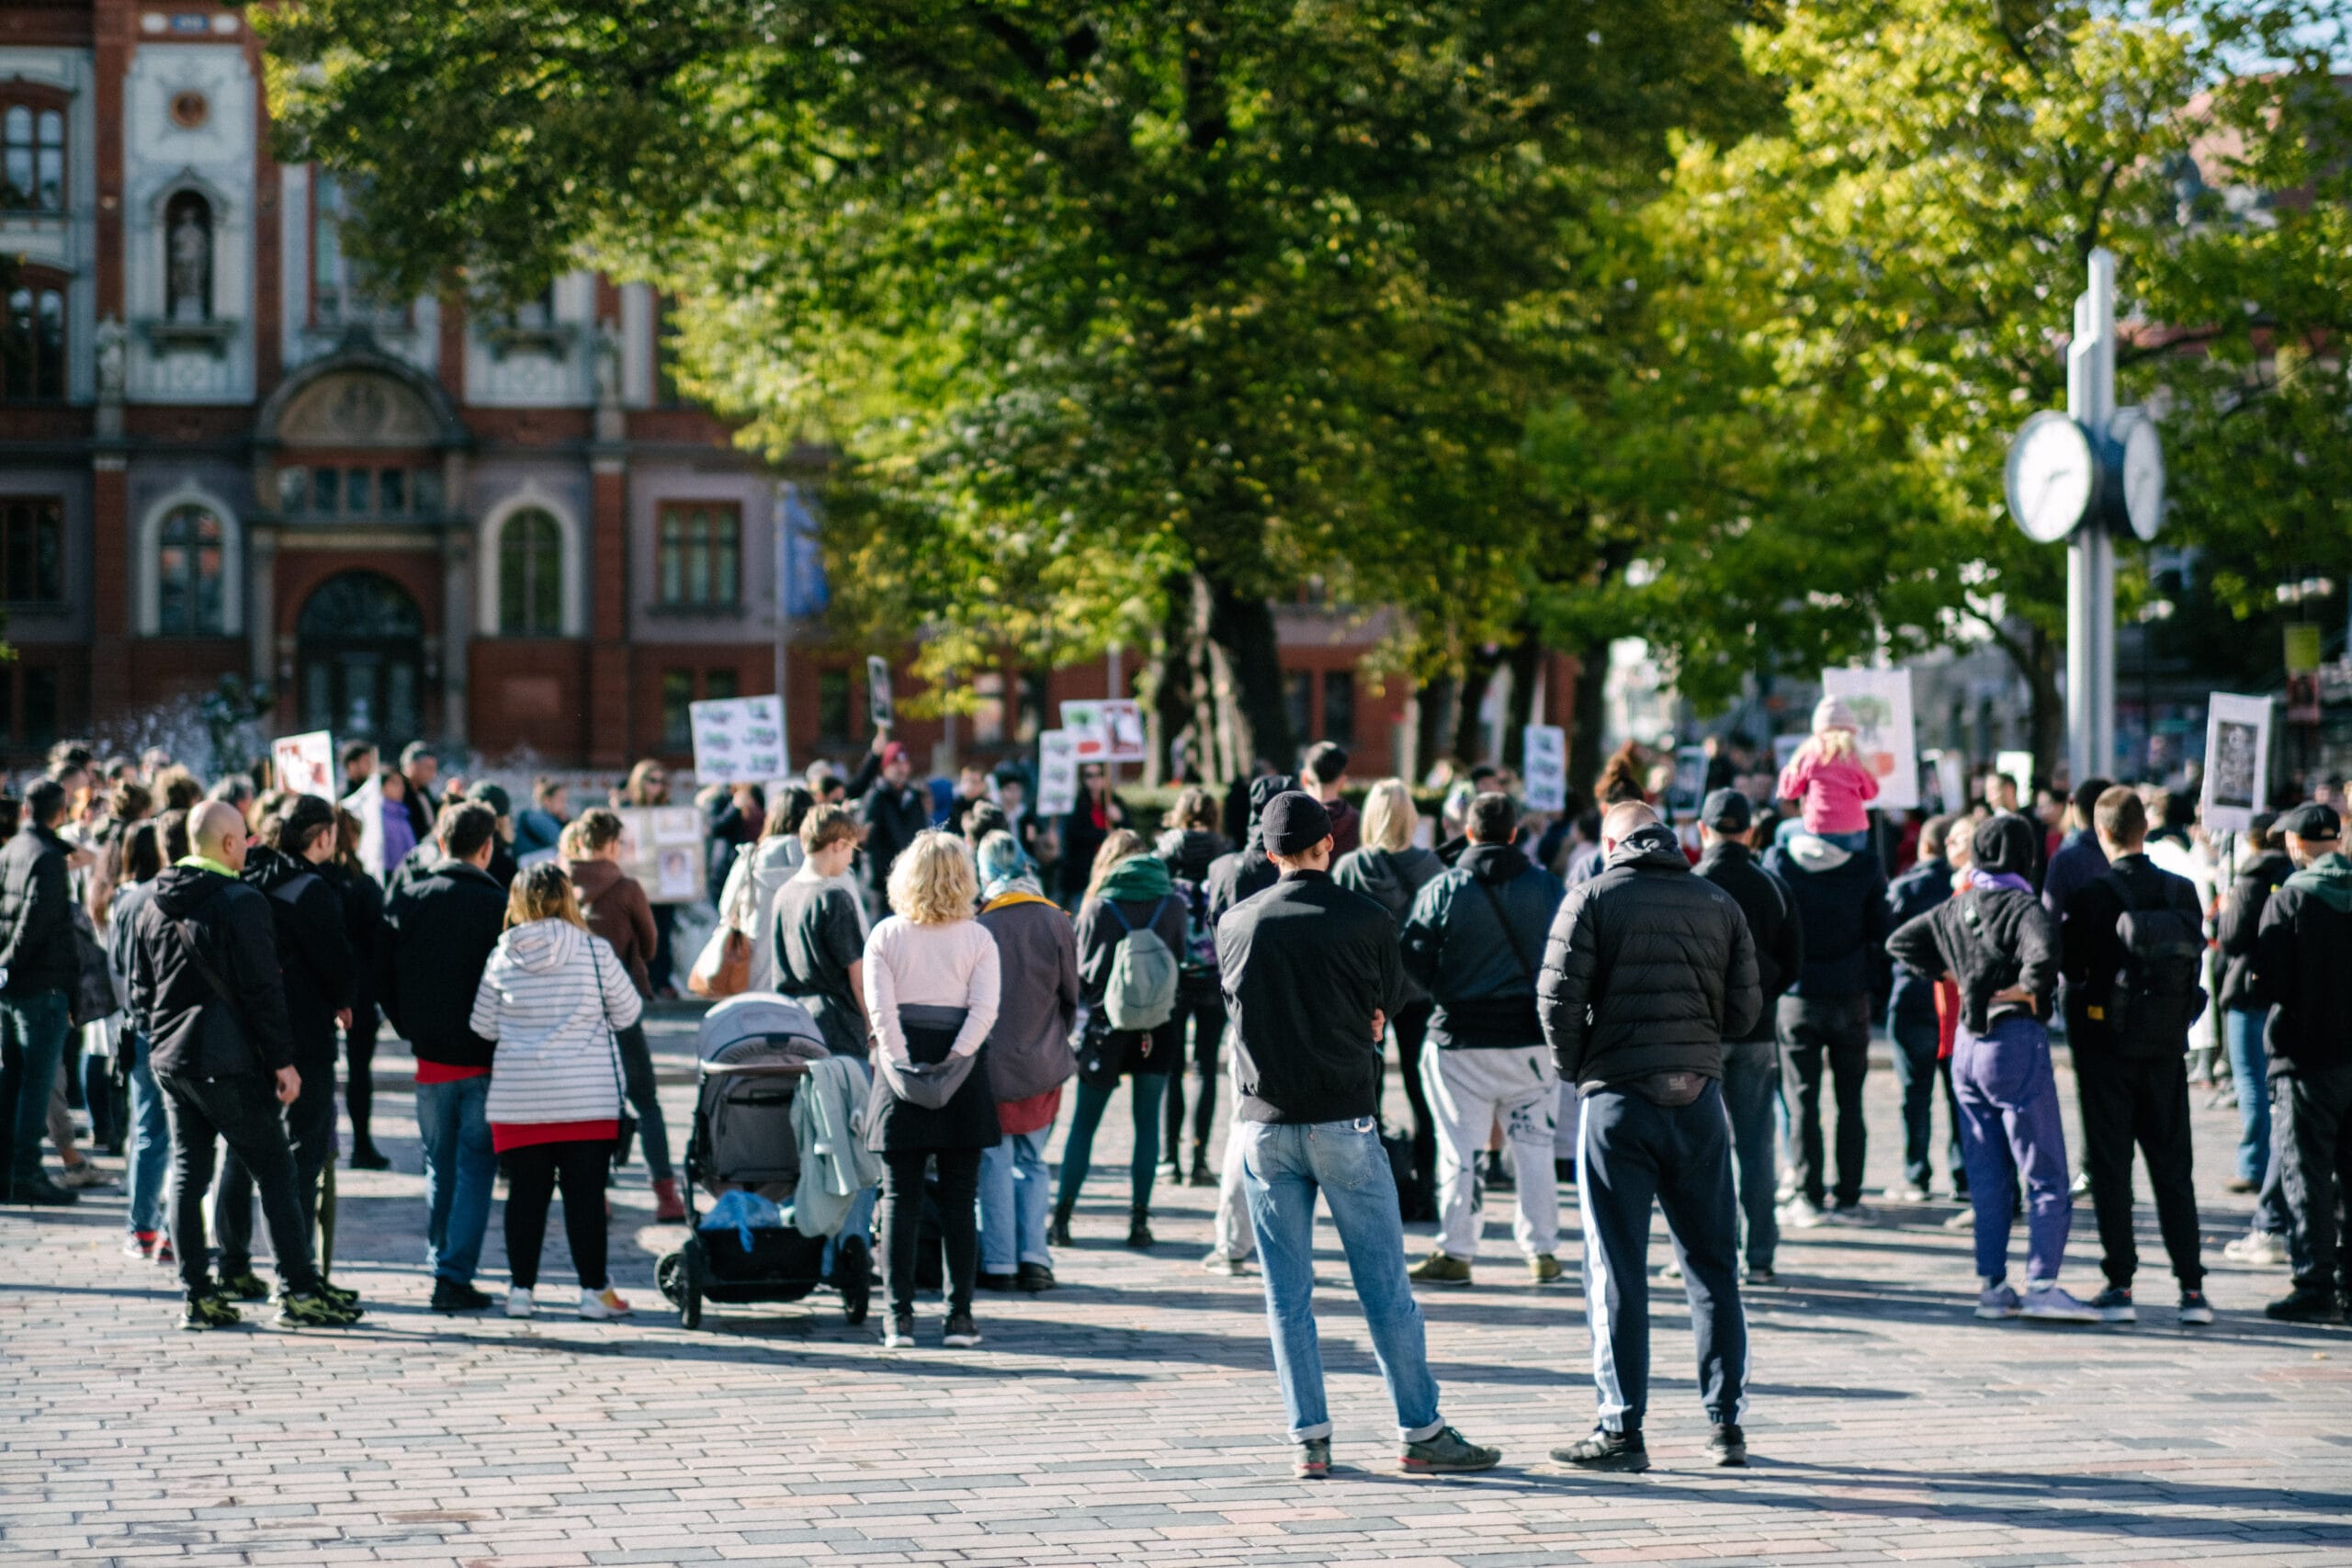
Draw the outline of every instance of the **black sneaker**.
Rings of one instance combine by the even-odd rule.
[[[386,1170],[391,1168],[391,1160],[371,1145],[359,1145],[355,1146],[347,1163],[351,1168],[368,1170]]]
[[[2322,1287],[2298,1283],[2285,1297],[2268,1303],[2265,1309],[2265,1316],[2277,1321],[2301,1323],[2335,1323],[2343,1320],[2344,1313],[2335,1292]]]
[[[1294,1465],[1294,1475],[1299,1479],[1315,1480],[1327,1479],[1329,1473],[1330,1455],[1330,1439],[1328,1436],[1302,1440],[1298,1445]]]
[[[975,1273],[975,1286],[979,1289],[996,1292],[1010,1292],[1016,1289],[1017,1278],[1016,1274],[982,1271]]]
[[[1016,1288],[1024,1292],[1036,1292],[1053,1289],[1057,1282],[1052,1269],[1046,1265],[1025,1262],[1019,1265],[1015,1279]]]
[[[2109,1285],[2087,1303],[2106,1323],[2136,1324],[2136,1309],[2130,1288]]]
[[[357,1322],[363,1314],[357,1307],[345,1305],[316,1292],[284,1296],[279,1300],[277,1325],[282,1328],[348,1326]]]
[[[180,1325],[184,1330],[201,1331],[234,1326],[242,1321],[241,1313],[225,1299],[206,1289],[188,1292],[185,1299]]]
[[[1645,1438],[1640,1431],[1616,1432],[1598,1427],[1590,1436],[1571,1445],[1552,1450],[1551,1456],[1555,1461],[1594,1471],[1634,1472],[1645,1472],[1649,1467]]]
[[[945,1324],[942,1342],[944,1347],[954,1348],[972,1348],[980,1345],[982,1337],[970,1313],[957,1313],[950,1315]]]
[[[1484,1177],[1485,1190],[1498,1192],[1510,1192],[1516,1190],[1515,1179],[1508,1165],[1498,1153],[1489,1152]]]
[[[1403,1443],[1399,1458],[1400,1469],[1408,1473],[1457,1473],[1490,1470],[1499,1461],[1500,1450],[1471,1444],[1449,1425],[1425,1439]]]
[[[69,1206],[78,1201],[78,1193],[51,1182],[44,1174],[27,1181],[17,1181],[8,1188],[8,1201],[13,1204],[57,1207]]]
[[[271,1294],[269,1287],[249,1268],[233,1275],[223,1274],[218,1288],[222,1294],[238,1300],[250,1302],[265,1300]]]
[[[466,1283],[445,1279],[435,1279],[430,1306],[435,1312],[468,1312],[484,1310],[492,1304],[493,1299],[491,1294]]]
[[[1576,1161],[1574,1157],[1555,1157],[1554,1162],[1555,1183],[1562,1185],[1576,1185]]]
[[[2215,1320],[2214,1309],[2200,1290],[2183,1290],[2180,1295],[2177,1312],[2177,1321],[2184,1326],[2211,1325]]]
[[[1706,1448],[1711,1462],[1719,1467],[1745,1467],[1748,1461],[1743,1429],[1736,1423],[1721,1423],[1712,1427]]]

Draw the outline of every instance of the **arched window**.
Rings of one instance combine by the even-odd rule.
[[[164,210],[166,319],[176,323],[209,321],[212,311],[213,216],[209,202],[198,193],[186,190],[171,197]]]
[[[62,211],[65,121],[60,109],[39,103],[11,102],[0,107],[0,209],[54,213]]]
[[[163,636],[218,636],[224,631],[223,589],[224,568],[223,532],[220,518],[208,508],[188,504],[175,509],[164,521],[159,538],[157,568],[157,630]]]
[[[533,508],[515,513],[504,521],[499,536],[499,632],[508,636],[556,636],[561,633],[561,534],[556,519],[544,510]]]
[[[56,400],[65,397],[65,299],[62,284],[46,276],[24,276],[7,296],[6,321],[0,323],[0,400],[14,402]]]

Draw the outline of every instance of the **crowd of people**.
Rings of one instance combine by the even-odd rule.
[[[1663,1212],[1691,1315],[1710,1454],[1746,1462],[1747,1290],[1774,1283],[1781,1233],[1866,1220],[1864,1083],[1883,1018],[1902,1100],[1897,1206],[1948,1193],[1974,1236],[1977,1317],[2125,1324],[2136,1318],[2132,1167],[2144,1164],[2184,1325],[2211,1324],[2192,1179],[2192,1078],[2240,1109],[2233,1190],[2257,1195],[2255,1225],[2231,1257],[2292,1269],[2273,1318],[2340,1322],[2352,1300],[2339,1211],[2352,1185],[2352,872],[2335,801],[2299,800],[2232,839],[2205,835],[2183,795],[2095,780],[2043,792],[2038,821],[2006,779],[1949,813],[1876,813],[1850,711],[1832,697],[1777,775],[1725,756],[1691,810],[1668,809],[1669,783],[1632,747],[1608,760],[1589,811],[1531,815],[1495,770],[1471,770],[1427,818],[1405,780],[1376,781],[1353,807],[1344,749],[1317,745],[1293,776],[1262,766],[1226,795],[1183,787],[1150,838],[1095,767],[1069,814],[1038,819],[1016,775],[926,784],[886,732],[848,778],[822,762],[786,788],[707,791],[718,930],[690,978],[676,972],[674,915],[625,870],[621,816],[543,780],[520,811],[497,783],[443,781],[429,750],[346,749],[341,802],[66,746],[0,818],[0,1165],[9,1202],[59,1206],[110,1178],[77,1145],[72,1100],[126,1165],[125,1252],[177,1269],[187,1329],[221,1328],[274,1293],[282,1325],[342,1326],[364,1309],[332,1276],[339,1058],[351,1167],[380,1169],[371,1074],[382,1025],[409,1044],[434,1310],[533,1315],[558,1195],[582,1318],[627,1317],[608,1261],[609,1184],[635,1145],[662,1221],[686,1217],[644,1026],[647,1005],[679,987],[780,995],[805,1009],[827,1051],[871,1067],[860,1133],[879,1180],[847,1204],[831,1268],[881,1267],[888,1346],[912,1345],[926,1224],[944,1253],[944,1344],[978,1346],[976,1292],[1055,1289],[1055,1248],[1070,1244],[1099,1128],[1124,1088],[1132,1128],[1125,1245],[1151,1249],[1153,1195],[1170,1183],[1218,1189],[1209,1271],[1239,1277],[1256,1257],[1297,1474],[1327,1474],[1331,1443],[1311,1298],[1314,1204],[1329,1206],[1394,1404],[1406,1471],[1475,1471],[1498,1461],[1443,1421],[1414,1289],[1473,1286],[1487,1196],[1509,1196],[1512,1239],[1534,1284],[1558,1280],[1561,1191],[1578,1205],[1598,1421],[1555,1459],[1599,1471],[1645,1469],[1650,1215]],[[2077,1195],[2092,1200],[2103,1282],[2078,1296],[2060,1282]],[[500,1181],[508,1281],[502,1303],[476,1282]],[[2069,1160],[2051,1046],[2064,1030],[2085,1145]],[[614,792],[616,807],[666,804],[667,773],[649,761]],[[1400,1071],[1412,1126],[1390,1139],[1381,1119],[1386,1073]],[[1434,1221],[1431,1249],[1408,1261],[1404,1224]],[[257,1203],[277,1280],[254,1273]],[[1067,1089],[1074,1097],[1056,1172],[1047,1156]],[[2020,1290],[2007,1259],[2018,1218],[2028,1232]]]

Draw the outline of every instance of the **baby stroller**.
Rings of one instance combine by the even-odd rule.
[[[699,1326],[704,1303],[794,1303],[823,1285],[838,1291],[848,1324],[863,1323],[869,1305],[869,1251],[862,1235],[841,1242],[830,1278],[822,1267],[828,1238],[806,1235],[793,1226],[749,1230],[699,1228],[696,1196],[747,1190],[780,1204],[788,1202],[800,1183],[801,1159],[792,1123],[793,1103],[814,1062],[830,1055],[815,1021],[801,1004],[776,993],[746,993],[712,1007],[698,1027],[697,1100],[684,1156],[687,1242],[657,1264],[657,1283],[689,1329]]]

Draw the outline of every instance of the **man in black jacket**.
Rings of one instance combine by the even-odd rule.
[[[301,795],[261,824],[261,841],[248,848],[240,879],[268,897],[300,1091],[284,1111],[292,1147],[297,1192],[307,1235],[316,1226],[322,1176],[334,1148],[336,1026],[349,1008],[354,969],[342,898],[316,869],[333,856],[335,845],[334,808],[322,798]],[[251,1272],[254,1179],[233,1147],[223,1166],[213,1211],[221,1283],[227,1293],[248,1301],[265,1298],[267,1288]]]
[[[1207,868],[1204,887],[1208,923],[1214,931],[1231,909],[1276,882],[1280,872],[1267,855],[1261,839],[1261,816],[1267,805],[1280,795],[1297,789],[1297,780],[1288,775],[1263,773],[1249,782],[1246,792],[1248,809],[1239,849],[1214,858]],[[1228,1137],[1221,1169],[1213,1247],[1202,1260],[1202,1267],[1209,1272],[1238,1278],[1255,1246],[1243,1186],[1242,1145],[1238,1104],[1233,1132]]]
[[[1920,1202],[1929,1196],[1932,1164],[1932,1110],[1935,1088],[1939,1076],[1944,1083],[1948,1119],[1947,1165],[1955,1198],[1966,1198],[1968,1186],[1961,1152],[1959,1114],[1947,1068],[1939,1070],[1940,1025],[1934,1002],[1938,976],[1922,975],[1897,963],[1894,966],[1887,1018],[1894,1067],[1901,1089],[1905,1137],[1903,1185],[1888,1194],[1897,1201]],[[1928,819],[1920,831],[1917,863],[1892,880],[1884,896],[1889,931],[1937,908],[1951,897],[1954,868],[1945,852],[1956,818],[1944,814]]]
[[[1567,893],[1551,930],[1538,987],[1539,1015],[1559,1074],[1581,1094],[1578,1190],[1586,1244],[1586,1285],[1600,1424],[1589,1438],[1552,1451],[1555,1460],[1589,1469],[1641,1472],[1648,1466],[1644,1435],[1649,1358],[1646,1258],[1653,1201],[1663,1209],[1684,1277],[1694,1330],[1702,1399],[1713,1425],[1708,1448],[1717,1465],[1743,1465],[1747,1334],[1737,1276],[1736,1216],[1727,1121],[1720,1089],[1724,1042],[1746,1039],[1762,1010],[1755,942],[1737,902],[1693,874],[1674,835],[1645,803],[1612,806],[1602,822],[1605,870]]]
[[[81,979],[66,861],[70,849],[57,831],[68,813],[68,794],[58,782],[44,778],[26,792],[25,817],[29,825],[0,849],[0,1187],[8,1201],[47,1205],[72,1204],[77,1195],[50,1180],[42,1169],[40,1152],[53,1089],[68,1040],[71,997]]]
[[[2273,831],[2277,819],[2267,812],[2256,814],[2240,839],[2240,858],[2216,919],[2216,942],[2224,969],[2216,1000],[2241,1118],[2237,1176],[2227,1185],[2232,1192],[2258,1192],[2255,1217],[2247,1235],[2225,1245],[2223,1255],[2232,1261],[2273,1264],[2287,1262],[2292,1229],[2278,1164],[2272,1157],[2272,1118],[2264,1032],[2268,1010],[2255,1000],[2252,986],[2252,963],[2256,933],[2269,899],[2296,870]]]
[[[1804,962],[1803,933],[1787,888],[1754,860],[1749,840],[1754,821],[1748,797],[1731,788],[1708,794],[1701,807],[1702,852],[1695,874],[1723,889],[1741,908],[1755,944],[1761,1001],[1756,1021],[1742,1039],[1724,1042],[1722,1089],[1730,1123],[1744,1229],[1747,1282],[1772,1282],[1779,1230],[1774,1210],[1776,1139],[1773,1107],[1780,1075],[1773,1018],[1778,998],[1800,972]]]
[[[472,1033],[469,1021],[481,974],[503,930],[507,897],[489,873],[496,819],[488,806],[469,802],[446,807],[437,829],[441,857],[393,893],[385,913],[390,975],[381,992],[384,1013],[410,1045],[417,1062],[415,1103],[424,1158],[428,1204],[427,1260],[435,1279],[432,1305],[438,1311],[481,1310],[491,1298],[472,1286],[489,1216],[497,1163],[485,1109],[494,1046]]]
[[[341,1325],[358,1319],[356,1299],[327,1288],[317,1272],[281,1110],[303,1092],[269,908],[266,897],[237,879],[246,855],[246,824],[233,806],[208,800],[187,819],[191,852],[156,879],[154,894],[140,908],[129,990],[130,1014],[148,1037],[151,1067],[164,1097],[175,1169],[170,1234],[186,1293],[182,1326],[203,1330],[236,1324],[240,1314],[211,1280],[202,1211],[220,1140],[253,1175],[269,1230],[280,1284],[279,1325]]]
[[[1238,1108],[1234,1137],[1244,1145],[1245,1189],[1262,1267],[1276,1367],[1302,1479],[1328,1475],[1331,1437],[1312,1305],[1314,1208],[1319,1190],[1330,1209],[1398,1422],[1402,1468],[1411,1473],[1490,1469],[1500,1454],[1468,1443],[1442,1421],[1427,1362],[1424,1327],[1405,1271],[1400,1209],[1379,1131],[1377,1099],[1385,1018],[1404,993],[1396,929],[1382,905],[1335,885],[1329,873],[1332,844],[1329,814],[1312,795],[1294,790],[1266,803],[1260,826],[1261,842],[1280,871],[1279,882],[1232,909],[1216,929],[1220,977],[1228,1005]]]
[[[1496,1125],[1501,1126],[1519,1174],[1514,1236],[1537,1285],[1557,1280],[1557,1185],[1551,1178],[1559,1087],[1535,1012],[1535,974],[1544,942],[1565,890],[1556,876],[1532,864],[1514,844],[1519,811],[1510,795],[1491,792],[1475,796],[1466,821],[1469,847],[1453,866],[1423,885],[1400,931],[1404,966],[1435,999],[1421,1060],[1423,1086],[1437,1126],[1440,1229],[1435,1248],[1408,1272],[1415,1281],[1470,1285],[1481,1229],[1476,1155]]]
[[[2203,1295],[2185,1052],[2193,1010],[2177,1019],[2179,1032],[2114,1027],[2126,1008],[2143,1017],[2162,1003],[2134,990],[2137,967],[2120,928],[2128,914],[2139,927],[2169,917],[2190,976],[2203,970],[2203,913],[2194,884],[2154,866],[2143,851],[2149,822],[2136,791],[2117,785],[2098,797],[2093,824],[2110,869],[2072,894],[2061,926],[2066,1015],[2082,1116],[2084,1160],[2103,1249],[2108,1288],[2089,1303],[2108,1322],[2136,1321],[2132,1287],[2138,1261],[2132,1216],[2132,1152],[2135,1142],[2145,1162],[2164,1241],[2178,1282],[2182,1322],[2210,1323],[2213,1314]]]
[[[404,805],[414,836],[420,842],[430,836],[437,818],[439,801],[432,788],[438,776],[438,759],[422,740],[410,742],[401,752],[400,764],[405,785]]]
[[[2296,1239],[2294,1288],[2265,1309],[2270,1318],[2293,1322],[2335,1322],[2344,1315],[2352,1273],[2336,1224],[2340,1198],[2352,1189],[2352,992],[2345,983],[2352,969],[2352,862],[2339,849],[2341,820],[2331,807],[2307,803],[2284,815],[2278,824],[2297,870],[2268,899],[2256,937],[2251,978],[2252,998],[2273,1008],[2266,1035],[2277,1130],[2273,1144]]]
[[[929,790],[911,781],[913,763],[904,743],[889,741],[878,750],[878,776],[858,805],[859,819],[867,831],[864,846],[874,892],[887,904],[888,876],[897,858],[919,834],[931,827],[932,808]]]
[[[1801,832],[1766,854],[1765,864],[1790,889],[1804,933],[1805,958],[1797,979],[1777,1005],[1776,1029],[1789,1113],[1796,1193],[1781,1217],[1792,1228],[1810,1229],[1829,1218],[1852,1219],[1860,1215],[1867,1137],[1862,1100],[1869,1057],[1871,965],[1886,937],[1885,878],[1874,853],[1851,852],[1814,834]],[[1826,1177],[1821,1089],[1826,1059],[1836,1099],[1836,1183],[1832,1189]]]

